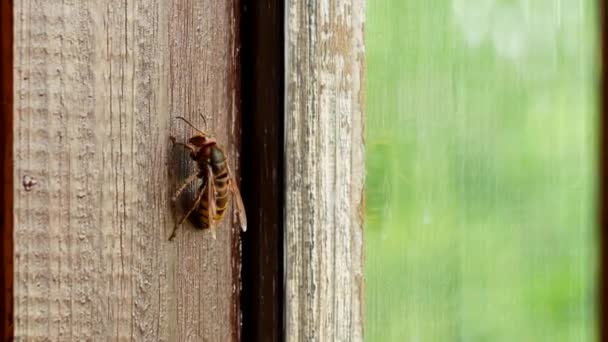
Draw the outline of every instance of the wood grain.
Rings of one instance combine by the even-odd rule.
[[[237,16],[235,1],[146,0],[130,1],[23,0],[14,4],[15,30],[15,123],[14,201],[15,205],[15,335],[17,339],[74,340],[221,341],[238,340],[238,251],[238,235],[226,219],[214,241],[209,234],[184,225],[174,242],[167,241],[175,217],[184,211],[182,200],[173,214],[169,199],[181,180],[194,169],[185,152],[170,147],[169,133],[184,141],[193,131],[171,118],[182,114],[203,127],[198,111],[206,116],[209,127],[226,149],[233,167],[237,155],[234,135],[238,135]],[[31,182],[27,187],[21,183],[26,176]]]
[[[363,312],[363,276],[362,272],[363,236],[364,128],[363,114],[364,44],[363,39],[364,1],[320,0],[316,1],[288,0],[286,11],[286,130],[286,152],[285,269],[286,277],[285,292],[286,341],[362,341]]]

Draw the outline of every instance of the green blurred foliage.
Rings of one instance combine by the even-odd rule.
[[[596,2],[589,0],[523,0],[517,1],[471,0],[415,1],[410,0],[370,0],[367,5],[366,41],[367,51],[367,212],[366,235],[366,341],[596,341],[596,191],[597,67]]]

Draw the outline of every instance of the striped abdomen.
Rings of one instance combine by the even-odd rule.
[[[205,229],[209,228],[209,214],[213,215],[213,219],[216,223],[224,217],[228,204],[229,189],[228,187],[229,177],[225,159],[223,155],[219,149],[213,148],[211,157],[209,162],[213,171],[211,180],[214,186],[214,192],[211,197],[215,202],[215,213],[209,213],[208,197],[205,193],[202,198],[198,210],[201,222],[201,228]],[[205,191],[209,191],[208,187]],[[206,182],[210,180],[205,179]]]

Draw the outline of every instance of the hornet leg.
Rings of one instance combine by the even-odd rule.
[[[169,241],[174,240],[172,239],[176,236],[176,232],[178,228],[183,222],[198,206],[200,202],[205,191],[206,185],[205,183],[203,190],[202,188],[195,201],[190,209],[175,225],[171,235],[169,238]]]

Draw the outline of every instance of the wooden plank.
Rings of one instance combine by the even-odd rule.
[[[2,168],[2,185],[0,189],[0,262],[2,266],[0,273],[0,341],[9,341],[13,335],[13,198],[13,173],[12,169],[13,161],[13,109],[13,14],[11,1],[0,1],[0,59],[3,63],[0,63],[0,161]]]
[[[181,114],[202,126],[198,111],[206,116],[210,131],[223,143],[233,167],[236,154],[238,80],[236,49],[238,41],[236,0],[212,1],[109,0],[93,2],[46,0],[25,0],[14,3],[15,31],[15,164],[14,168],[15,236],[15,335],[17,339],[80,340],[149,340],[160,341],[191,340],[225,341],[238,339],[238,235],[227,219],[218,232],[217,239],[186,224],[173,243],[168,241],[175,217],[185,210],[179,205],[174,216],[168,201],[179,183],[194,169],[185,152],[170,147],[169,133],[184,141],[193,131],[171,118]]]
[[[364,1],[320,0],[316,1],[288,0],[286,14],[286,131],[286,190],[285,229],[286,277],[285,292],[286,337],[288,341],[362,341],[363,279],[362,267],[363,247],[362,233],[364,164],[363,88],[364,58],[363,28],[364,20]]]
[[[283,184],[284,118],[284,9],[282,0],[244,0],[242,18],[242,73],[243,149],[242,153],[243,169],[242,191],[249,216],[247,233],[243,237],[243,287],[241,300],[243,315],[243,336],[252,341],[282,341],[283,331],[283,273],[283,214],[284,192]]]

